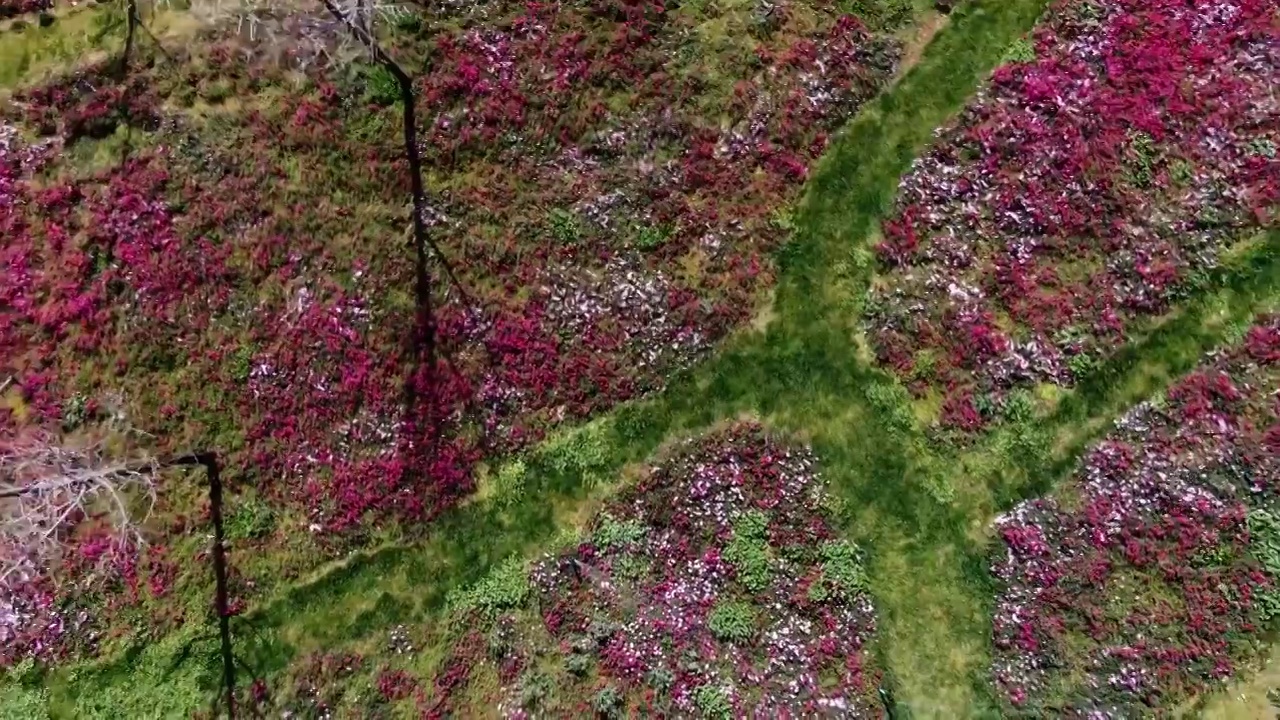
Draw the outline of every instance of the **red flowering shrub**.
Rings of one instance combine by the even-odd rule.
[[[1019,712],[1127,715],[1175,706],[1180,700],[1230,676],[1242,660],[1254,651],[1269,620],[1280,615],[1280,560],[1271,549],[1280,537],[1280,455],[1268,439],[1280,415],[1272,396],[1280,387],[1280,371],[1274,362],[1258,363],[1248,344],[1211,355],[1201,368],[1174,385],[1160,402],[1140,405],[1117,422],[1117,428],[1085,458],[1074,480],[1059,497],[1024,502],[995,522],[1004,546],[993,566],[999,589],[993,627],[995,646],[994,677],[1005,700]],[[1255,340],[1280,330],[1280,316],[1263,320],[1249,335]]]
[[[499,447],[515,447],[558,417],[581,416],[658,387],[666,375],[688,364],[753,311],[759,292],[772,281],[769,256],[786,235],[776,216],[789,205],[832,131],[887,80],[897,59],[896,43],[873,35],[825,2],[800,5],[769,34],[743,34],[714,53],[692,52],[688,32],[712,18],[703,11],[641,1],[623,3],[499,4],[486,10],[485,20],[453,18],[433,40],[432,61],[420,85],[428,130],[427,163],[458,180],[440,184],[433,220],[455,255],[465,285],[490,287],[484,369],[472,378],[484,426]],[[745,12],[727,12],[720,20],[736,25],[750,22]]]
[[[885,223],[879,253],[886,280],[873,289],[866,321],[879,358],[923,392],[931,385],[1001,398],[1011,386],[1042,382],[1069,384],[1121,343],[1134,321],[1162,313],[1200,283],[1245,229],[1273,224],[1280,190],[1276,96],[1280,41],[1272,2],[1251,0],[1226,5],[1208,0],[1059,0],[1034,36],[1035,59],[997,68],[988,86],[902,180],[896,211]],[[964,414],[942,417],[942,424],[972,430]]]
[[[581,543],[539,560],[528,574],[520,563],[505,564],[477,586],[454,596],[453,609],[465,618],[466,638],[436,673],[432,708],[465,713],[468,701],[511,717],[576,715],[605,712],[662,716],[704,714],[791,716],[827,714],[873,717],[882,715],[878,673],[866,646],[876,626],[857,547],[837,539],[823,512],[815,460],[808,452],[778,444],[755,425],[741,425],[684,443],[637,484],[606,505]],[[494,667],[499,681],[496,691],[468,684],[471,677],[493,677],[478,666]]]

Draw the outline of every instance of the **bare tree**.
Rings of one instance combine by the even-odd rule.
[[[113,536],[136,547],[146,544],[142,530],[156,500],[156,475],[160,466],[152,456],[142,454],[123,460],[112,457],[102,440],[80,447],[61,443],[48,433],[29,433],[0,446],[0,541],[18,550],[13,556],[0,559],[0,583],[28,564],[46,565],[61,555],[68,530],[82,518],[97,517],[105,520]]]

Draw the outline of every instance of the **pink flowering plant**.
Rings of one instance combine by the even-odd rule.
[[[1258,651],[1266,631],[1280,615],[1280,502],[1280,401],[1280,316],[1261,319],[1238,345],[1210,354],[1202,365],[1155,400],[1137,406],[1117,421],[1116,428],[1087,454],[1071,482],[1053,497],[1027,501],[996,519],[995,528],[1001,542],[992,567],[998,588],[993,621],[995,683],[1009,711],[1125,716],[1175,707],[1179,701],[1224,681]]]
[[[1205,285],[1207,276],[1254,229],[1274,225],[1280,193],[1280,133],[1276,126],[1280,33],[1272,4],[1263,0],[1222,3],[1205,0],[1059,0],[1030,39],[1010,49],[1010,62],[994,71],[989,84],[902,179],[897,204],[876,247],[882,275],[868,297],[866,325],[879,362],[893,369],[919,397],[936,393],[942,401],[938,424],[961,433],[976,431],[996,415],[1011,388],[1038,383],[1071,385],[1112,353],[1144,319],[1162,315]]]

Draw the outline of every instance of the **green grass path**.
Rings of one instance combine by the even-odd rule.
[[[897,85],[864,109],[835,142],[813,177],[797,215],[795,239],[781,254],[782,273],[768,329],[735,336],[717,355],[653,399],[628,405],[589,427],[587,461],[557,464],[531,454],[525,492],[515,503],[475,502],[443,517],[423,542],[362,552],[283,592],[242,619],[236,644],[256,672],[273,673],[303,652],[359,641],[393,624],[439,619],[447,590],[473,581],[513,553],[531,554],[553,537],[588,497],[606,490],[598,481],[647,456],[664,441],[746,413],[814,445],[831,488],[843,499],[846,532],[869,553],[868,569],[882,624],[876,651],[885,663],[899,717],[983,717],[995,714],[986,676],[989,635],[985,533],[991,515],[1019,499],[1042,492],[1070,471],[1075,455],[1127,407],[1152,395],[1271,302],[1280,284],[1280,232],[1218,277],[1216,287],[1149,332],[1066,397],[1047,416],[1003,427],[968,450],[940,451],[917,428],[901,387],[868,365],[859,350],[857,320],[873,264],[869,249],[882,214],[890,208],[899,177],[932,138],[933,130],[959,110],[1014,39],[1032,27],[1045,0],[975,0],[961,8]],[[53,714],[71,713],[77,696],[111,696],[115,708],[139,707],[184,660],[197,639],[148,648],[123,659],[61,671],[49,681]]]

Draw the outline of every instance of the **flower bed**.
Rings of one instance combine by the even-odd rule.
[[[683,444],[649,470],[644,478],[605,506],[578,544],[538,560],[528,572],[519,562],[504,565],[479,584],[451,598],[462,637],[441,664],[420,702],[428,717],[468,713],[468,708],[496,708],[507,717],[583,715],[738,716],[882,716],[879,672],[866,648],[876,629],[858,548],[838,538],[826,515],[815,459],[807,451],[782,445],[756,426],[745,423]]]
[[[884,272],[868,300],[867,322],[878,360],[896,371],[919,396],[937,390],[943,397],[942,426],[966,431],[980,428],[998,409],[1009,387],[1041,382],[1069,385],[1115,349],[1139,320],[1163,313],[1197,287],[1248,229],[1274,224],[1280,196],[1276,88],[1280,36],[1271,2],[1251,0],[1225,5],[1207,0],[1061,0],[1031,41],[1011,48],[1012,61],[995,71],[988,86],[902,180],[897,206],[876,249]]]
[[[1241,345],[1212,354],[1200,368],[1177,383],[1159,401],[1141,404],[1118,421],[1116,429],[1089,452],[1072,482],[1056,497],[1024,502],[995,521],[1003,545],[992,567],[999,588],[994,619],[994,677],[1002,697],[1016,710],[1085,715],[1106,711],[1120,717],[1167,707],[1230,676],[1257,647],[1263,631],[1280,613],[1280,502],[1280,401],[1280,317],[1271,317],[1254,326]]]
[[[249,488],[276,511],[276,525],[236,542],[231,562],[250,562],[287,543],[291,557],[245,584],[260,589],[394,522],[429,520],[473,491],[472,469],[483,455],[520,450],[560,422],[580,418],[656,388],[749,316],[772,277],[770,254],[786,237],[786,212],[831,132],[888,80],[899,48],[825,2],[761,8],[671,9],[655,4],[489,5],[483,19],[455,9],[424,18],[438,29],[429,42],[400,39],[432,57],[420,82],[434,236],[458,275],[456,284],[437,266],[436,368],[412,368],[413,254],[407,247],[407,191],[396,109],[383,106],[377,83],[335,76],[295,87],[222,45],[205,49],[189,64],[135,62],[128,87],[113,86],[104,67],[18,94],[3,116],[49,139],[29,148],[9,129],[0,148],[0,348],[0,379],[14,378],[0,407],[0,437],[23,423],[74,427],[92,419],[95,396],[123,389],[130,421],[156,438],[158,452],[208,446],[223,452],[232,495]],[[159,498],[154,541],[161,549],[206,508],[177,486]],[[126,134],[138,145],[127,164],[79,175],[66,158]],[[190,546],[175,561],[183,578],[207,573]],[[173,109],[202,103],[188,118]]]

